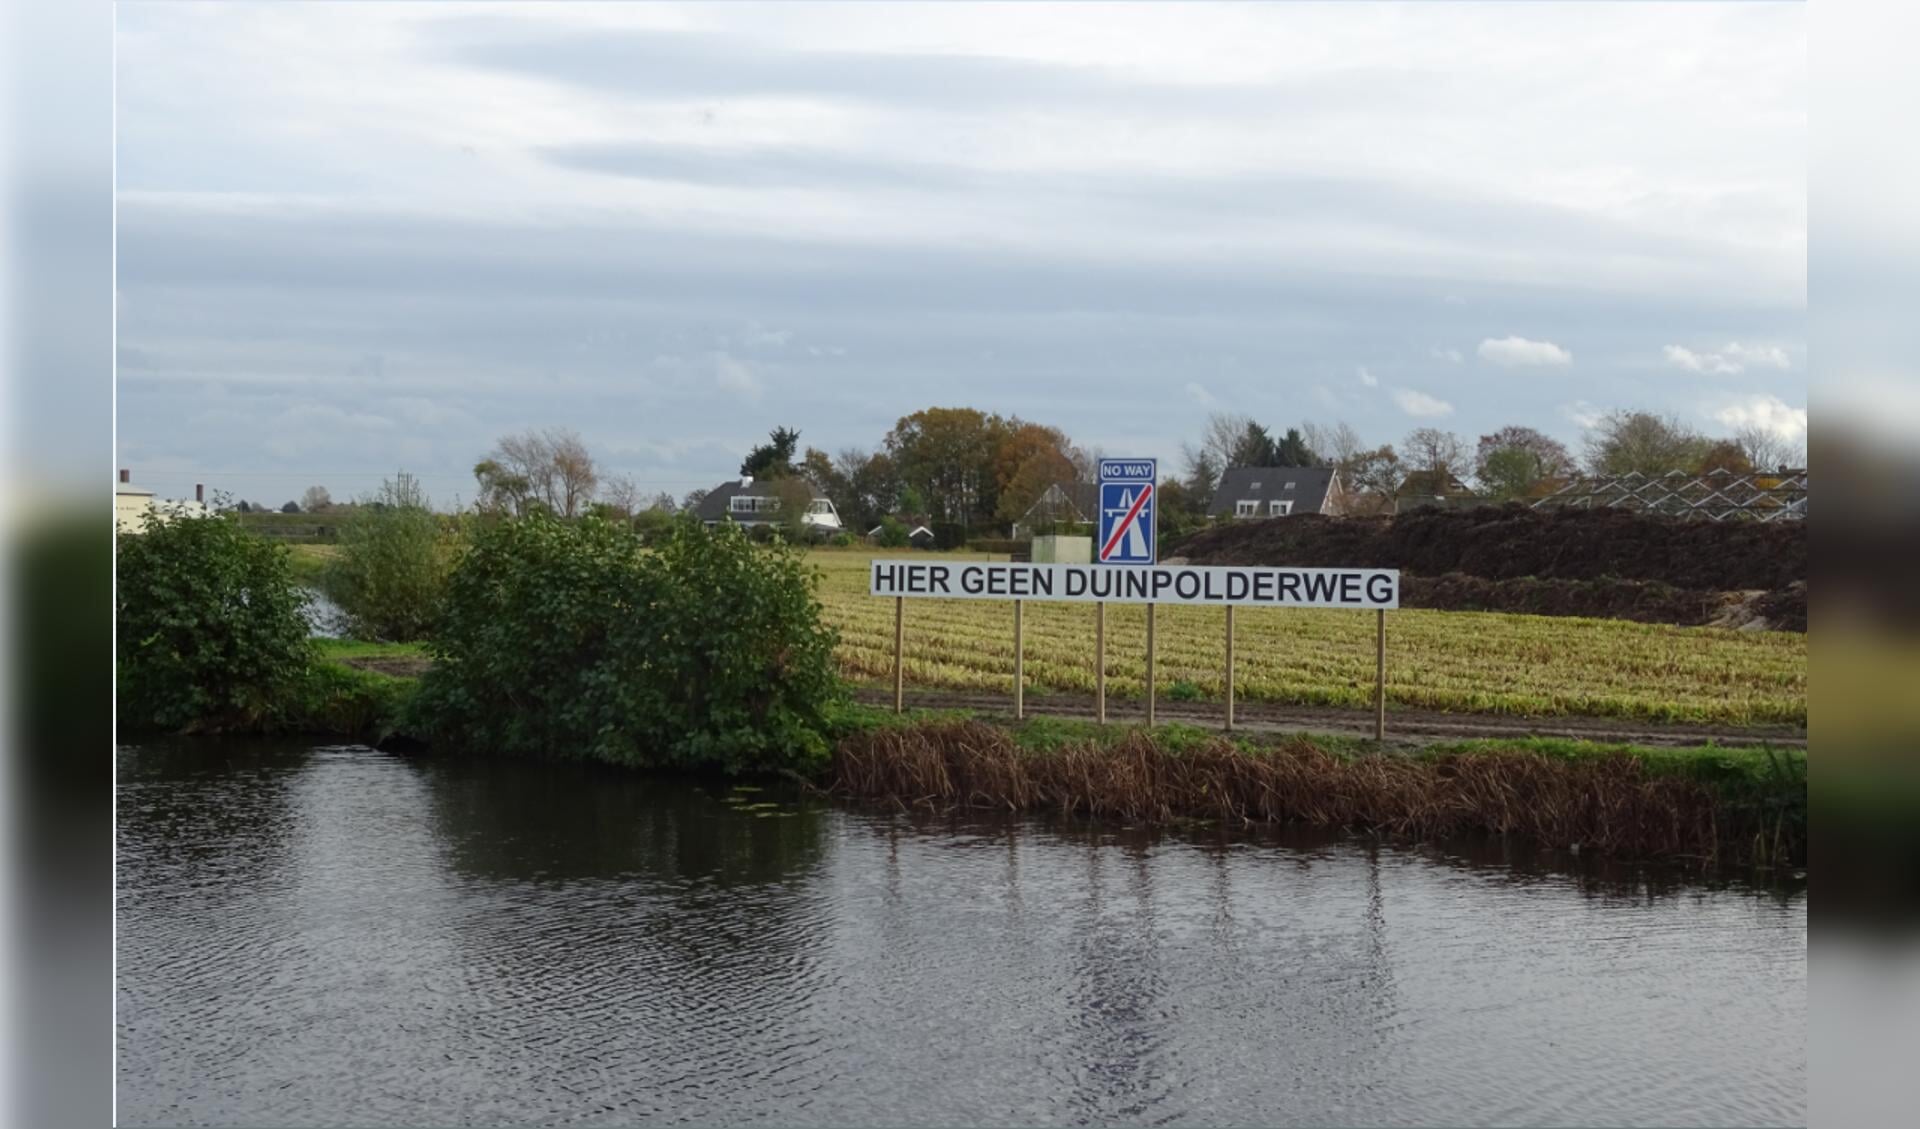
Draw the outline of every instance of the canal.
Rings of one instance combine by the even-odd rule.
[[[775,1123],[780,1124],[1594,1123],[1784,1124],[1805,1122],[1806,894],[1474,844],[1389,846],[1329,835],[1172,833],[1031,818],[926,817],[582,766],[394,757],[362,748],[206,741],[122,748],[118,763],[117,948],[118,1109],[121,1124]]]

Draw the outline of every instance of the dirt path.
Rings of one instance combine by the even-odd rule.
[[[1613,718],[1563,717],[1528,718],[1499,715],[1467,715],[1389,707],[1387,717],[1388,740],[1409,745],[1482,737],[1538,736],[1657,746],[1697,745],[1712,742],[1731,745],[1769,744],[1805,748],[1805,729],[1775,725],[1745,727],[1686,724],[1660,724]],[[1236,729],[1267,731],[1298,731],[1372,736],[1372,711],[1236,702]],[[986,714],[1011,715],[1012,705],[1009,695],[909,689],[905,696],[908,707],[934,709],[967,709]],[[1224,705],[1217,702],[1174,702],[1163,700],[1156,703],[1156,721],[1175,721],[1218,729],[1224,722]],[[1095,716],[1092,696],[1029,693],[1026,700],[1026,715],[1084,718]],[[1123,723],[1144,721],[1144,701],[1132,699],[1108,699],[1108,720]],[[891,705],[891,687],[861,687],[856,697],[866,704]]]

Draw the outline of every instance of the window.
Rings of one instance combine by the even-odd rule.
[[[765,496],[736,495],[730,499],[730,512],[750,514],[778,511],[779,506],[779,497]]]
[[[1269,505],[1269,516],[1284,516],[1290,514],[1292,503],[1291,501],[1271,501]]]
[[[1257,512],[1257,500],[1240,500],[1236,502],[1235,517],[1248,517],[1255,516]]]
[[[1257,491],[1261,488],[1261,482],[1258,480],[1253,480],[1250,485],[1250,489]]]

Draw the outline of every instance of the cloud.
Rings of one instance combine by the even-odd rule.
[[[1794,408],[1772,394],[1756,394],[1731,402],[1712,414],[1714,418],[1731,429],[1758,427],[1779,438],[1791,441],[1800,441],[1807,435],[1808,415],[1806,408]]]
[[[1451,414],[1454,410],[1453,405],[1445,401],[1415,390],[1402,388],[1394,391],[1393,398],[1402,411],[1411,416],[1422,418],[1442,417]]]
[[[748,364],[723,351],[716,351],[711,355],[715,388],[758,402],[764,391],[763,384]]]
[[[1184,389],[1187,395],[1195,402],[1204,407],[1212,407],[1216,402],[1216,398],[1205,387],[1198,383],[1189,381],[1185,384]]]
[[[1362,385],[1370,388],[1378,386],[1378,379],[1371,373],[1367,367],[1363,365],[1358,367],[1357,372],[1358,378]]]
[[[1561,405],[1560,412],[1562,416],[1584,429],[1590,429],[1598,425],[1605,416],[1605,411],[1586,400],[1578,400],[1569,404]]]
[[[1683,346],[1667,345],[1664,349],[1664,355],[1670,364],[1685,371],[1710,375],[1729,375],[1741,373],[1750,367],[1767,367],[1784,370],[1790,367],[1790,360],[1784,349],[1778,346],[1749,346],[1733,341],[1720,351],[1698,352]]]
[[[1461,352],[1456,349],[1444,349],[1436,344],[1430,351],[1430,356],[1435,359],[1448,361],[1455,364],[1462,363],[1464,358]]]
[[[1478,355],[1483,360],[1506,367],[1539,366],[1566,366],[1572,362],[1572,353],[1553,342],[1531,340],[1520,336],[1510,336],[1502,339],[1484,339],[1478,346]]]

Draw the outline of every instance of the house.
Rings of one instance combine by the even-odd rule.
[[[1339,514],[1345,512],[1345,491],[1336,469],[1327,467],[1234,467],[1226,471],[1208,509],[1208,517],[1215,519],[1261,519],[1303,514]]]
[[[1098,485],[1093,482],[1052,483],[1012,525],[1011,535],[1014,540],[1029,540],[1037,530],[1048,529],[1060,524],[1094,524],[1098,518]]]
[[[1394,493],[1395,512],[1404,512],[1423,507],[1454,508],[1479,504],[1480,500],[1458,476],[1447,470],[1421,470],[1408,473]]]
[[[153,491],[131,484],[131,470],[121,468],[115,490],[114,514],[116,533],[143,533],[148,520],[167,520],[177,516],[205,516],[210,512],[204,502],[204,485],[196,484],[196,497],[193,501],[157,499]]]
[[[901,524],[908,527],[908,538],[910,546],[920,549],[933,549],[937,541],[936,535],[925,525],[902,521]],[[866,540],[877,545],[884,526],[877,525],[866,534]]]
[[[736,482],[725,482],[714,488],[701,500],[695,511],[697,518],[710,530],[722,522],[730,522],[745,527],[779,524],[782,520],[782,492],[798,487],[809,494],[810,500],[800,522],[811,534],[824,537],[839,532],[842,526],[839,516],[830,499],[819,489],[803,479],[760,479],[745,476]]]

